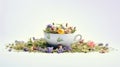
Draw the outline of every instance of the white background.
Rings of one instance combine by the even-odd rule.
[[[115,66],[119,66],[120,58],[119,60],[120,53],[119,55],[120,41],[120,29],[119,31],[120,25],[120,1],[118,0],[0,0],[0,66],[5,67],[10,67],[8,66],[14,67],[19,66],[19,67],[23,66],[25,67],[30,66],[28,67],[41,66],[46,66],[44,67],[51,66],[56,67],[60,66],[73,67],[73,66],[78,67],[82,66],[87,67],[91,66],[94,67],[103,67],[107,66],[111,67]],[[81,34],[86,41],[91,40],[95,41],[97,43],[103,42],[104,43],[109,43],[109,46],[119,50],[117,51],[110,51],[112,52],[105,54],[93,53],[83,54],[85,53],[65,54],[50,54],[30,53],[20,53],[12,52],[10,53],[5,50],[5,45],[9,43],[13,43],[16,40],[20,40],[27,41],[30,37],[34,37],[39,38],[43,37],[43,30],[47,24],[52,23],[52,22],[59,23],[66,23],[66,22],[72,25],[77,27],[76,35],[77,33]]]

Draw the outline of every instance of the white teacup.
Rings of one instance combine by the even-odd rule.
[[[44,32],[44,36],[45,40],[49,43],[48,44],[52,45],[56,45],[61,44],[65,46],[69,46],[74,42],[78,40],[76,40],[78,36],[79,37],[80,37],[79,41],[80,39],[81,41],[82,37],[80,34],[74,35],[76,34],[58,34],[48,33]]]

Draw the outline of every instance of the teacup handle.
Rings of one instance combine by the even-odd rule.
[[[82,35],[81,34],[77,34],[76,36],[75,34],[74,41],[76,41],[76,38],[79,37],[80,37],[79,41],[80,40],[82,39]]]

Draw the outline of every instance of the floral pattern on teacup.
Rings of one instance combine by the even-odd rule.
[[[47,38],[50,39],[50,34],[49,35],[48,33]]]
[[[57,38],[57,42],[59,42],[63,41],[63,39],[59,37]]]

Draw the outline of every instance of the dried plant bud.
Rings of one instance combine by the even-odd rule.
[[[74,28],[72,27],[67,28],[71,30]]]
[[[34,40],[36,40],[34,36],[33,39]]]
[[[54,22],[51,24],[55,25]]]
[[[66,27],[68,27],[68,23],[66,23]]]
[[[76,30],[76,27],[74,27],[74,30]]]
[[[98,46],[103,46],[103,43],[99,43]]]
[[[79,43],[83,43],[84,41],[84,39],[83,39],[79,41]]]
[[[106,46],[110,45],[108,44],[108,43],[104,45]]]
[[[71,33],[71,30],[70,29],[66,29],[65,32],[65,34],[67,34]]]

